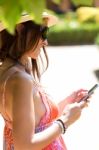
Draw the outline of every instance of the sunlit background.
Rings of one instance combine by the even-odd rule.
[[[99,82],[99,0],[61,0],[61,4],[57,4],[54,2],[60,0],[44,0],[47,2],[46,8],[50,9],[50,13],[55,14],[59,19],[58,24],[50,29],[48,39],[49,43],[49,47],[47,49],[49,57],[49,68],[42,77],[41,81],[46,90],[52,97],[55,102],[59,102],[62,99],[70,94],[74,91],[80,88],[89,89],[95,84]],[[82,112],[81,118],[77,122],[67,129],[67,133],[63,136],[67,146],[68,150],[99,150],[99,116],[98,118],[99,112],[99,87],[93,95],[88,108],[85,108]],[[2,5],[3,11],[6,10],[5,7],[8,8],[6,12],[1,14],[0,15],[14,15],[15,11],[14,7],[16,7],[18,1],[16,1],[16,5],[14,5],[12,10],[10,7],[12,7],[12,3],[6,7],[6,5]],[[3,136],[3,131],[4,123],[2,118],[0,115],[0,150],[3,150],[2,146]],[[75,5],[74,1],[78,3],[82,2],[84,5]],[[34,16],[39,14],[35,8]],[[6,17],[9,24],[11,18]],[[9,30],[11,32],[13,28],[10,25]],[[88,2],[92,5],[87,6]],[[43,8],[42,4],[39,11]],[[10,11],[11,9],[11,13],[5,14]],[[4,16],[0,18],[0,19],[4,19]],[[13,23],[15,20],[17,17],[13,19]],[[39,1],[39,5],[42,3]],[[23,6],[27,8],[27,5]],[[35,3],[36,7],[38,5]],[[16,11],[16,16],[18,15]],[[4,1],[7,3],[8,1]]]
[[[50,60],[50,63],[49,68],[42,78],[42,81],[46,88],[49,94],[50,93],[52,97],[53,95],[53,99],[57,102],[64,98],[65,96],[70,94],[71,92],[80,88],[89,89],[95,84],[98,83],[98,74],[96,77],[96,72],[98,72],[99,66],[99,49],[95,46],[74,46],[72,47],[59,47],[51,48],[53,47],[48,48],[48,52]],[[64,136],[65,141],[69,150],[99,150],[99,98],[99,87],[94,93],[90,102],[89,107],[83,110],[81,118],[73,125],[69,128]]]

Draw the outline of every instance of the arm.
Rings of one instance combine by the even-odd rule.
[[[38,150],[42,149],[48,145],[62,133],[61,129],[59,125],[55,123],[53,124],[47,129],[39,133],[35,134],[35,121],[33,95],[33,84],[31,80],[26,77],[25,77],[22,75],[16,75],[16,81],[12,87],[13,103],[12,120],[13,118],[13,132],[14,146],[15,150]],[[64,124],[68,125],[66,126],[70,125],[76,121],[80,116],[81,112],[81,108],[77,105],[73,106],[75,107],[68,107],[68,111],[67,109],[65,114],[65,111],[64,114],[61,119],[63,120]]]
[[[31,80],[26,78],[22,76],[16,75],[15,79],[16,81],[13,86],[12,88],[13,90],[13,109],[12,113],[13,123],[13,136],[14,140],[15,150],[37,150],[41,149],[45,147],[49,144],[57,137],[61,134],[61,128],[56,124],[54,124],[50,127],[44,131],[40,133],[36,134],[34,133],[35,131],[35,121],[33,97],[33,84]]]

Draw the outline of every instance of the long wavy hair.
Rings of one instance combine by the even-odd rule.
[[[9,58],[15,61],[18,61],[24,53],[32,49],[36,50],[35,49],[38,44],[39,40],[42,36],[41,27],[41,25],[34,23],[36,22],[30,21],[28,21],[17,25],[15,29],[15,34],[11,34],[6,30],[2,30],[4,31],[0,32],[0,60],[3,64],[3,60],[4,62],[6,58]],[[45,61],[43,61],[44,57],[43,59],[41,55],[36,59],[32,59],[32,63],[33,69],[32,67],[34,77],[39,79],[40,81],[41,74],[46,70],[48,66],[48,57],[45,49],[43,46],[43,53],[46,60],[46,64],[45,66]],[[43,70],[42,73],[41,72],[41,70]],[[42,69],[39,68],[41,67]]]

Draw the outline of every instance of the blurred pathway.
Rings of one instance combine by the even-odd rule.
[[[94,84],[98,82],[98,81],[94,73],[94,70],[97,70],[99,67],[99,50],[94,46],[71,46],[67,47],[66,46],[62,47],[48,47],[47,49],[49,57],[49,67],[47,71],[45,73],[42,78],[42,82],[45,87],[47,91],[57,102],[61,99],[70,94],[71,92],[80,88],[90,89]],[[99,140],[98,142],[99,136],[99,116],[98,118],[99,110],[99,102],[98,97],[99,89],[97,89],[92,98],[92,100],[89,105],[89,107],[83,110],[81,118],[72,126],[68,129],[66,135],[65,133],[64,138],[67,144],[68,150],[99,150]],[[2,118],[0,118],[0,150],[2,150],[2,127],[4,124],[2,120]]]

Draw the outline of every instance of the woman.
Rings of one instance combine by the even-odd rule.
[[[0,111],[5,121],[4,136],[4,150],[62,150],[66,150],[66,147],[62,138],[61,134],[64,134],[68,126],[72,124],[80,117],[82,108],[86,106],[86,102],[76,103],[87,94],[87,90],[79,90],[73,93],[68,97],[63,100],[57,105],[53,102],[52,102],[39,83],[41,75],[44,70],[43,60],[40,53],[42,47],[45,55],[46,61],[46,69],[48,65],[48,60],[45,48],[47,45],[47,35],[48,27],[53,25],[57,22],[53,16],[45,14],[43,17],[43,24],[39,25],[30,19],[28,15],[23,16],[22,21],[18,24],[16,26],[14,35],[10,35],[3,26],[0,35],[0,58],[1,62],[0,71]]]

